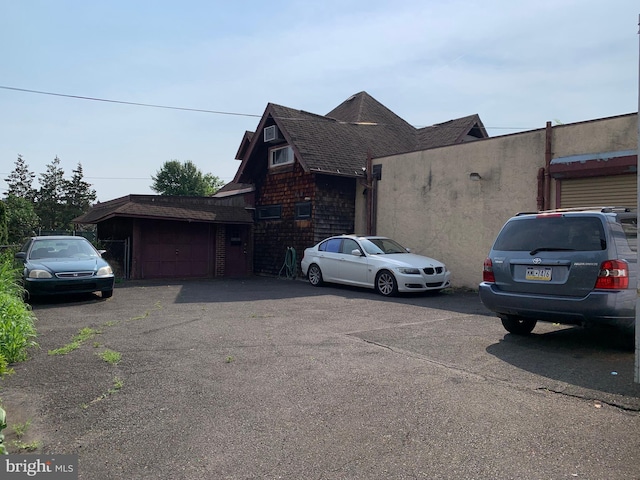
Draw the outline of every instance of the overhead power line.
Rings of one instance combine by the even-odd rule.
[[[0,86],[0,89],[10,90],[45,95],[70,98],[111,103],[146,107],[167,109],[187,111],[235,116],[256,117],[258,118],[262,116],[260,115],[239,113],[201,109],[152,104],[116,100],[66,94],[26,89],[6,86]]]
[[[116,100],[85,96],[57,93],[14,87],[0,85],[0,89],[29,93],[92,101],[144,107],[176,110],[224,115],[260,118],[263,115],[223,111],[173,106]],[[526,130],[535,130],[543,127],[500,127],[484,126],[485,129]],[[384,125],[380,123],[358,122],[339,122],[344,124],[377,125]],[[282,120],[312,121],[309,119],[278,117]],[[455,128],[440,124],[436,124],[429,127],[444,128]],[[424,128],[430,126],[415,126],[416,129]]]

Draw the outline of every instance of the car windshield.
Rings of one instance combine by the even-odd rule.
[[[542,251],[593,251],[606,249],[606,239],[603,226],[600,220],[596,217],[564,216],[541,217],[523,218],[508,222],[500,233],[494,244],[494,249],[502,251],[526,251],[532,254]]]
[[[361,240],[361,244],[367,254],[374,255],[387,254],[408,253],[406,249],[401,245],[393,240],[386,238],[374,238],[370,239],[365,239]]]
[[[74,258],[78,259],[83,258],[97,257],[98,253],[88,242],[82,239],[40,239],[34,241],[29,254],[29,259],[62,258]]]

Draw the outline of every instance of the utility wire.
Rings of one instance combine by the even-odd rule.
[[[102,98],[65,94],[13,87],[0,85],[0,89],[29,93],[93,101],[144,107],[196,112],[223,115],[261,118],[263,115],[201,109],[152,104],[106,99]],[[495,127],[483,126],[487,130],[489,129],[494,130],[498,129],[513,130],[535,130],[542,127]],[[457,127],[450,127],[439,124],[428,126],[421,126],[413,127],[419,129],[427,127],[441,128],[444,129]],[[378,125],[384,125],[380,123],[356,122],[338,122],[345,124]],[[308,121],[312,121],[309,119],[278,117],[283,120]]]
[[[0,86],[0,89],[10,90],[31,93],[54,96],[87,100],[111,103],[137,106],[187,111],[226,115],[252,117],[261,117],[261,115],[239,113],[219,111],[200,109],[181,107],[141,103],[99,98],[82,96],[40,91],[20,88],[5,86]]]

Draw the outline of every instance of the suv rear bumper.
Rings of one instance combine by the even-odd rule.
[[[501,316],[511,315],[520,317],[571,325],[609,325],[624,328],[632,328],[635,324],[635,307],[637,296],[636,291],[631,289],[604,291],[593,291],[584,297],[574,297],[522,294],[501,291],[494,283],[482,282],[479,286],[479,294],[481,302],[490,310]]]

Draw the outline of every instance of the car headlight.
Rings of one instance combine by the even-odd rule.
[[[108,276],[113,274],[112,268],[109,266],[104,266],[99,269],[97,273],[97,276]]]
[[[45,270],[39,269],[35,269],[30,271],[28,277],[31,278],[45,279],[52,278],[52,277],[51,273]]]
[[[407,267],[400,267],[399,266],[398,271],[403,274],[415,275],[419,275],[421,271],[417,268]]]

